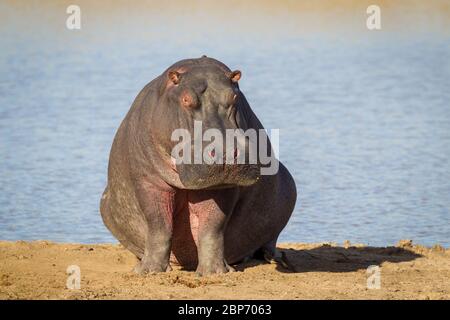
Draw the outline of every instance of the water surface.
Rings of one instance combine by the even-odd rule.
[[[206,54],[244,72],[240,85],[255,112],[267,128],[280,128],[280,157],[295,178],[299,195],[294,214],[280,237],[281,241],[349,241],[377,245],[390,245],[403,238],[410,238],[423,244],[450,244],[450,40],[445,19],[433,9],[424,13],[435,18],[432,25],[405,15],[401,18],[420,22],[407,29],[400,20],[395,24],[388,20],[384,29],[373,33],[365,29],[365,10],[358,7],[351,12],[331,14],[322,8],[308,12],[275,8],[265,2],[262,6],[229,7],[222,4],[205,8],[191,1],[184,5],[167,7],[140,1],[136,8],[123,3],[98,6],[81,1],[83,30],[70,31],[65,28],[65,2],[48,2],[26,4],[1,3],[0,54],[0,239],[17,240],[44,239],[86,243],[115,241],[101,221],[98,206],[106,181],[108,155],[114,134],[139,90],[171,64],[179,59]]]

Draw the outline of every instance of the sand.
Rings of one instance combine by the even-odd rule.
[[[154,275],[138,276],[131,271],[137,259],[119,244],[103,244],[89,245],[58,243],[39,241],[0,242],[0,299],[450,299],[450,250],[437,245],[431,249],[402,240],[395,246],[383,248],[369,247],[347,243],[342,246],[325,243],[319,244],[281,243],[279,247],[288,259],[290,270],[281,265],[253,260],[235,266],[237,272],[206,277],[197,277],[194,272],[185,271],[176,266],[172,272]],[[80,289],[67,289],[67,269],[72,264],[80,267]],[[380,289],[374,281],[369,281],[373,288],[367,288],[368,277],[367,268],[370,264],[380,266]]]

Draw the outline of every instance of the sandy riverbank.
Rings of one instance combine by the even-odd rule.
[[[450,250],[437,246],[430,248],[414,245],[406,241],[401,242],[394,247],[380,248],[347,245],[286,243],[279,246],[295,271],[286,270],[282,266],[253,260],[236,266],[237,272],[216,276],[199,278],[193,272],[183,271],[175,267],[173,272],[142,277],[130,272],[136,262],[135,257],[119,245],[109,244],[88,245],[56,243],[46,241],[24,242],[12,242],[0,241],[0,299],[206,299],[450,299]],[[66,270],[69,265],[79,265],[81,272],[81,287],[78,291],[66,289]],[[366,270],[369,265],[379,265],[381,269],[381,289],[367,289],[367,275]]]

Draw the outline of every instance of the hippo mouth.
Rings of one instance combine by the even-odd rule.
[[[226,163],[218,164],[176,164],[175,158],[171,158],[170,168],[178,175],[181,182],[186,189],[191,189],[195,190],[204,189],[221,189],[230,188],[238,186],[248,186],[252,185],[258,181],[260,177],[260,169],[258,165],[240,164],[230,164]]]

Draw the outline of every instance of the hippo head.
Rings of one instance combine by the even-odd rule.
[[[160,84],[156,106],[153,110],[152,123],[153,144],[157,144],[159,151],[158,158],[163,159],[162,170],[158,170],[166,182],[177,187],[187,189],[209,189],[237,186],[247,186],[256,182],[260,175],[260,166],[257,159],[258,135],[248,133],[248,131],[258,132],[252,128],[250,123],[252,112],[243,94],[239,89],[238,81],[241,77],[241,71],[232,71],[219,61],[204,56],[198,59],[183,60],[168,68],[159,78]]]

